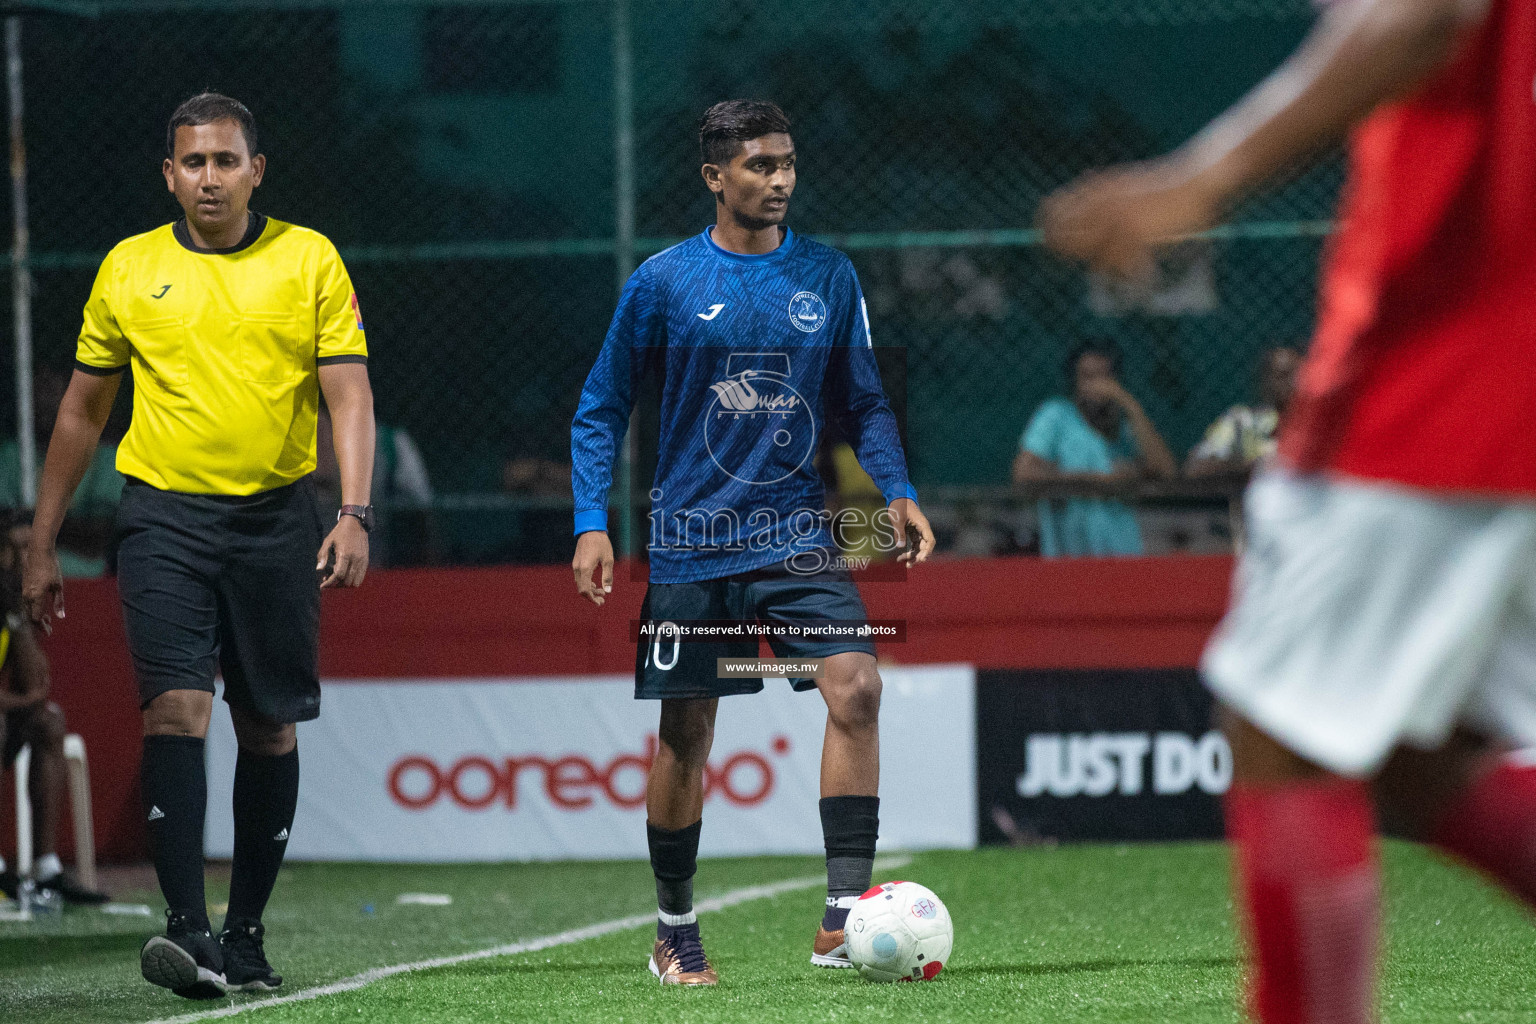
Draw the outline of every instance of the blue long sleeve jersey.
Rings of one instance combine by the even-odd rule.
[[[649,366],[660,369],[662,386],[659,449],[649,522],[650,580],[659,584],[712,579],[760,568],[812,548],[832,548],[823,487],[814,461],[826,414],[832,415],[887,501],[917,497],[910,483],[894,416],[882,389],[861,289],[850,261],[841,252],[787,231],[779,248],[763,255],[739,255],[718,247],[706,231],[646,261],[628,280],[604,343],[584,386],[571,430],[576,533],[605,529],[614,459],[627,428],[639,380]]]

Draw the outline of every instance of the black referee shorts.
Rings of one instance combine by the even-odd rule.
[[[324,535],[313,480],[307,476],[295,483],[249,496],[201,495],[161,490],[130,477],[118,510],[118,580],[128,642],[138,682],[141,708],[164,692],[180,688],[214,692],[215,670],[223,669],[226,701],[282,724],[313,719],[319,715],[318,649],[320,597],[315,559]]]

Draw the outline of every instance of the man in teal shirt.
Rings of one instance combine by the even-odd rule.
[[[1066,364],[1074,392],[1072,400],[1052,397],[1035,411],[1020,440],[1020,449],[1012,469],[1015,484],[1057,483],[1081,490],[1081,496],[1045,498],[1038,501],[1041,555],[1048,557],[1130,555],[1142,554],[1141,533],[1133,510],[1116,496],[1139,479],[1172,479],[1177,467],[1166,444],[1138,402],[1117,380],[1119,350],[1104,343],[1091,343],[1076,349]]]

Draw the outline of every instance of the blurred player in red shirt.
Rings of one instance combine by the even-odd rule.
[[[1040,214],[1048,245],[1103,272],[1150,279],[1158,245],[1210,227],[1239,197],[1338,139],[1351,135],[1351,170],[1337,235],[1327,258],[1318,327],[1282,437],[1280,465],[1256,479],[1249,492],[1250,542],[1237,571],[1234,603],[1203,659],[1205,678],[1223,703],[1237,768],[1226,808],[1253,957],[1251,1007],[1263,1024],[1364,1024],[1372,1018],[1378,907],[1374,803],[1391,822],[1482,870],[1529,904],[1536,903],[1536,769],[1506,755],[1512,747],[1536,746],[1536,31],[1536,0],[1352,0],[1329,8],[1292,60],[1186,145],[1163,159],[1088,176],[1048,199]]]

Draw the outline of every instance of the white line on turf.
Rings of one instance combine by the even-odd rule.
[[[527,953],[580,942],[616,932],[641,927],[657,920],[653,912],[598,923],[550,935],[461,954],[372,969],[349,978],[270,999],[261,999],[153,1021],[149,1024],[183,1024],[233,1016],[268,1007],[312,1000],[320,997],[353,991],[392,976],[451,966],[484,959]],[[708,913],[725,909],[744,903],[780,895],[825,884],[825,875],[789,879],[732,890],[718,897],[699,901],[694,908],[697,913]],[[877,871],[895,870],[911,862],[908,855],[877,858],[875,865]]]

